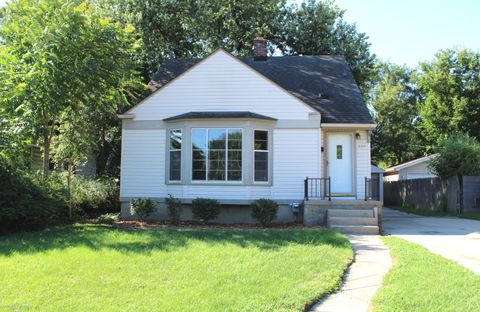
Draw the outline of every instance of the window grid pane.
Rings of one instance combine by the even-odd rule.
[[[227,145],[228,149],[227,156],[227,181],[242,181],[242,129],[228,129],[228,134]]]
[[[206,166],[207,156],[207,144],[206,146],[207,138],[207,133],[206,129],[192,129],[192,180],[206,180],[206,174],[207,170]]]
[[[264,150],[264,151],[268,150],[268,131],[262,130],[255,130],[254,135],[254,150]]]
[[[172,129],[169,133],[169,155],[170,159],[169,164],[169,181],[181,181],[181,159],[182,137],[182,129]]]
[[[254,130],[254,182],[269,182],[268,174],[269,170],[268,171],[269,166],[268,161],[269,156],[268,145],[268,131],[264,130]]]
[[[212,128],[213,129],[192,129],[192,180],[215,181],[242,181],[242,129]]]

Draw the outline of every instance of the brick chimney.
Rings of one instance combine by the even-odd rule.
[[[259,36],[254,38],[253,43],[253,56],[255,61],[266,61],[267,59],[267,55],[268,51],[267,46],[267,39]]]

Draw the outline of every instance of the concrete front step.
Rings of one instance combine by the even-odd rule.
[[[374,235],[379,234],[379,227],[377,226],[353,225],[330,225],[330,228],[339,232],[346,234],[361,234]]]
[[[328,224],[341,225],[377,225],[377,221],[375,218],[371,217],[330,217],[329,215],[328,220]]]
[[[369,208],[365,209],[328,209],[328,217],[361,217],[372,218],[374,217],[374,213],[373,209]]]

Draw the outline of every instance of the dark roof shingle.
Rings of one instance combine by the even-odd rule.
[[[163,119],[165,121],[169,121],[185,119],[204,119],[225,118],[232,118],[236,119],[245,118],[253,119],[272,120],[277,120],[271,117],[246,111],[209,111],[207,112],[191,112],[171,117]]]
[[[374,122],[363,100],[362,96],[344,56],[323,55],[321,56],[292,56],[270,57],[265,61],[256,61],[251,57],[242,57],[238,59],[295,96],[321,113],[321,122],[326,123],[353,123],[368,124]],[[172,80],[203,59],[183,59],[167,60],[154,75],[149,85],[151,89],[156,90]]]

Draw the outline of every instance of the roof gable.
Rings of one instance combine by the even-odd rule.
[[[308,119],[309,114],[318,112],[295,96],[238,59],[223,50],[219,49],[204,59],[186,59],[167,61],[161,68],[161,75],[158,71],[148,86],[155,92],[125,113],[135,115],[135,119],[163,119],[191,111],[250,111],[254,113],[271,116],[277,119]],[[170,110],[171,106],[177,106]]]
[[[271,57],[264,61],[255,61],[250,57],[235,58],[291,94],[317,111],[321,113],[323,123],[349,123],[372,124],[373,120],[364,102],[360,92],[347,63],[343,56],[334,56],[324,55],[322,56],[293,56]],[[166,61],[154,75],[149,85],[151,89],[155,90],[164,86],[203,60],[204,59],[178,59]]]

